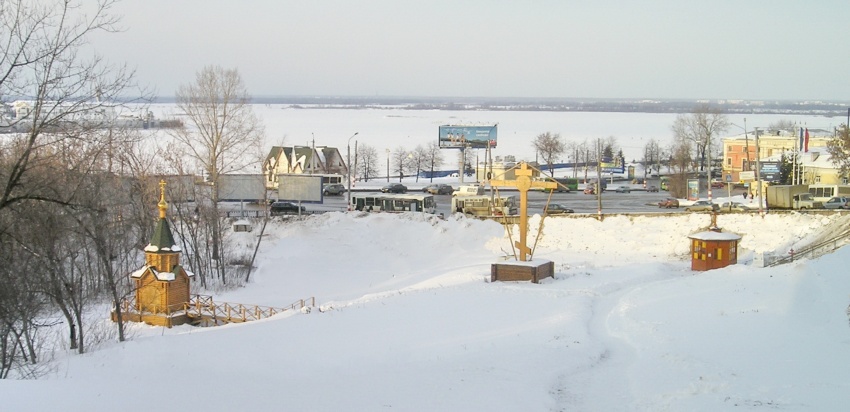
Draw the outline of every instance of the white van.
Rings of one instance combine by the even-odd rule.
[[[462,185],[457,190],[453,191],[452,196],[479,196],[484,195],[485,191],[484,186],[478,185]]]

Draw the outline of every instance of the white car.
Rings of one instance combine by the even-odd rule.
[[[837,196],[831,198],[823,203],[823,207],[827,209],[848,209],[848,201],[850,201],[850,198],[846,197],[841,197]]]

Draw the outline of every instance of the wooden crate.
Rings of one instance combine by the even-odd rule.
[[[523,262],[495,263],[491,265],[491,281],[530,281],[537,284],[542,279],[554,276],[554,262],[540,259],[536,259],[531,261]]]

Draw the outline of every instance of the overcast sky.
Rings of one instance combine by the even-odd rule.
[[[634,98],[684,98],[850,100],[850,38],[846,27],[850,17],[850,2],[843,0],[698,0],[615,1],[383,0],[256,0],[244,2],[217,0],[125,0],[113,10],[122,17],[123,33],[96,36],[93,43],[100,54],[136,68],[139,82],[155,88],[159,96],[172,96],[178,85],[192,82],[195,73],[207,64],[239,69],[251,95],[439,96]]]

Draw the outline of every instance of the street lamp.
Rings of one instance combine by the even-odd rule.
[[[347,187],[347,207],[350,211],[351,199],[351,183],[352,185],[351,177],[351,173],[350,150],[350,143],[351,139],[358,135],[360,132],[356,132],[347,140],[347,178],[348,182]]]
[[[759,136],[759,127],[754,127],[755,134],[756,166],[755,175],[757,184],[758,204],[759,213],[760,217],[764,218],[763,204],[762,195],[762,185],[760,173]]]

